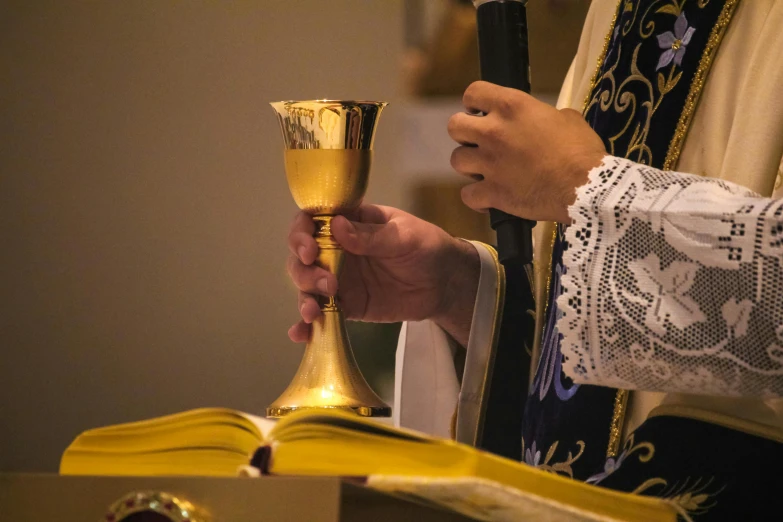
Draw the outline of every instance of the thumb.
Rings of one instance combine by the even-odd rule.
[[[331,227],[334,237],[347,252],[357,255],[379,257],[392,257],[399,248],[400,240],[396,223],[388,222],[383,224],[365,223],[350,221],[343,216],[337,216],[333,219]]]

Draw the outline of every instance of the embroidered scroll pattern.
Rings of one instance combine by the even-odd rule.
[[[656,0],[649,2],[621,0],[613,30],[607,38],[607,47],[586,100],[583,113],[588,121],[608,121],[601,113],[610,114],[611,123],[600,131],[610,154],[623,157],[645,164],[671,169],[676,162],[713,58],[732,16],[738,0],[726,0],[723,6],[711,6],[709,1],[699,0]],[[649,143],[651,127],[659,128],[661,123],[674,133],[654,147]],[[704,9],[715,13],[711,22],[702,27],[691,25],[688,20],[688,13],[698,18]],[[674,91],[674,99],[669,101],[664,119],[680,116],[679,121],[653,122],[653,117]],[[690,49],[692,40],[696,34],[702,35],[696,49]],[[695,64],[684,70],[683,61],[687,55]],[[640,52],[645,55],[645,66],[640,65]],[[688,79],[683,83],[683,72]]]
[[[693,516],[702,515],[717,504],[716,497],[725,489],[725,485],[718,486],[714,477],[699,477],[695,478],[687,477],[681,481],[671,483],[662,477],[654,477],[646,480],[632,491],[633,494],[643,494],[666,499],[673,504],[684,520],[691,520]],[[587,483],[599,485],[610,476],[621,469],[625,461],[633,456],[641,463],[647,463],[655,456],[654,444],[647,442],[635,442],[633,433],[626,440],[622,451],[617,458],[608,458],[603,471],[587,479]]]
[[[541,452],[536,446],[535,440],[526,450],[524,438],[522,440],[522,447],[524,458],[524,462],[529,465],[546,471],[567,476],[573,479],[574,477],[572,466],[582,455],[585,449],[585,442],[580,440],[576,442],[577,448],[577,452],[575,456],[570,450],[567,454],[566,459],[560,462],[551,462],[559,445],[559,440],[552,443],[547,451],[543,461],[541,461]]]

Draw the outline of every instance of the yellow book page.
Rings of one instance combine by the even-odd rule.
[[[222,418],[242,417],[241,413],[225,408],[198,408],[181,412],[135,421],[94,428],[83,433],[98,432],[114,432],[121,431],[125,432],[142,431],[146,431],[162,427],[169,427],[175,425],[184,425]]]
[[[219,449],[188,449],[142,454],[114,454],[109,457],[104,454],[74,452],[67,458],[61,460],[60,474],[67,475],[152,476],[171,475],[237,476],[239,467],[247,464],[249,459],[246,454]]]
[[[190,426],[208,423],[216,423],[220,422],[229,423],[238,423],[259,434],[259,438],[266,434],[274,424],[274,422],[241,412],[225,408],[200,408],[183,412],[136,421],[90,429],[82,433],[82,435],[109,434],[123,433],[128,434],[142,433],[146,434],[153,433],[159,430],[169,430],[176,427],[184,429]]]
[[[247,464],[255,450],[264,443],[264,438],[275,425],[275,421],[224,408],[202,408],[175,414],[88,430],[77,436],[62,456],[60,470],[61,474],[131,474],[142,471],[157,474],[178,474],[186,470],[188,474],[212,475],[216,473],[223,475],[235,475],[237,466]],[[225,462],[231,463],[227,468]]]
[[[588,511],[606,514],[618,519],[632,521],[675,520],[673,508],[662,500],[617,492],[579,482],[487,453],[448,440],[431,438],[409,431],[396,429],[354,416],[337,412],[314,414],[293,414],[280,421],[270,434],[273,444],[273,456],[270,471],[274,474],[327,475],[350,476],[387,475],[430,477],[475,477],[484,478]]]
[[[206,423],[185,427],[172,426],[166,429],[158,429],[153,432],[86,434],[78,438],[69,446],[67,451],[89,451],[103,453],[139,453],[175,449],[183,449],[195,447],[220,447],[247,452],[253,451],[261,445],[264,441],[246,426],[232,423]]]

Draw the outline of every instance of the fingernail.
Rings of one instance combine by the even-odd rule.
[[[304,262],[304,257],[306,253],[306,247],[304,246],[300,246],[297,251],[298,252],[298,256],[300,260],[300,261]]]
[[[316,286],[320,292],[321,292],[326,295],[328,295],[328,287],[327,280],[326,278],[322,278],[317,281]]]
[[[300,307],[300,315],[302,319],[306,324],[310,324],[312,321],[312,319],[305,317],[304,314],[306,303],[302,303]]]

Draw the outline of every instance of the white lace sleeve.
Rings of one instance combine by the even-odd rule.
[[[590,172],[588,184],[578,189],[576,202],[569,210],[573,223],[566,232],[565,272],[558,304],[562,315],[557,323],[562,336],[563,369],[575,382],[644,390],[718,395],[783,397],[783,199],[766,199],[744,188],[723,181],[686,174],[658,170],[615,157],[606,157],[602,165]]]

